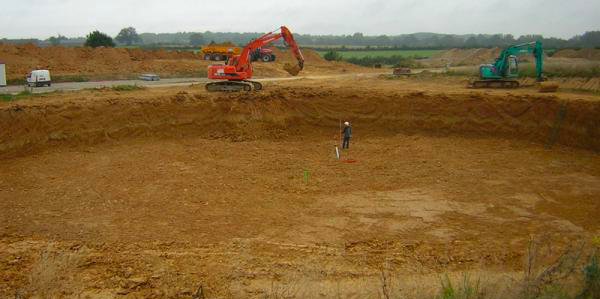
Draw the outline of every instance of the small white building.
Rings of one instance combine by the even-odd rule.
[[[0,86],[5,86],[7,85],[6,78],[6,70],[4,62],[0,61]]]

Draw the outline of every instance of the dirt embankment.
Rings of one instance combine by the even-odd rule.
[[[67,76],[83,75],[90,76],[138,74],[142,72],[153,72],[161,74],[174,73],[190,73],[197,72],[200,65],[198,56],[192,52],[183,51],[148,50],[116,48],[80,48],[52,47],[42,48],[32,45],[15,46],[11,45],[0,45],[0,59],[6,63],[7,79],[22,79],[26,73],[34,69],[49,69],[54,76]]]
[[[564,77],[554,77],[549,80],[558,83],[561,90],[565,90],[582,91],[587,92],[600,93],[600,78],[592,78],[570,77],[572,78]],[[535,78],[524,78],[520,80],[521,84],[526,85],[535,85],[536,83]]]
[[[437,134],[465,134],[524,139],[540,143],[554,142],[565,145],[600,151],[600,102],[578,100],[564,101],[552,95],[487,95],[479,93],[452,94],[415,92],[366,93],[358,88],[303,88],[283,87],[258,93],[242,94],[207,94],[197,89],[150,96],[144,91],[128,95],[105,91],[92,91],[78,98],[57,103],[51,101],[40,103],[17,103],[0,106],[0,150],[3,154],[20,153],[58,143],[95,143],[107,140],[144,136],[200,136],[238,140],[251,140],[301,135],[305,132],[326,132],[337,125],[340,118],[352,119],[371,135],[396,134],[400,132],[431,132]]]
[[[581,49],[577,50],[571,49],[566,49],[564,50],[560,50],[556,52],[553,56],[553,57],[562,58],[581,58],[591,60],[600,60],[600,49]]]
[[[473,270],[473,279],[494,277],[485,293],[496,294],[500,282],[516,279],[502,288],[521,286],[523,263],[532,238],[541,253],[533,253],[540,272],[557,259],[565,245],[599,235],[600,156],[596,152],[565,148],[546,150],[537,143],[552,142],[599,151],[600,105],[598,97],[567,94],[545,95],[528,90],[502,91],[472,91],[429,79],[376,80],[356,78],[351,80],[295,80],[266,83],[263,92],[209,94],[200,86],[160,88],[118,93],[109,89],[56,93],[0,104],[0,276],[0,298],[194,298],[202,285],[205,298],[281,298],[298,294],[307,298],[381,298],[381,275],[392,274],[402,292],[392,298],[431,298],[439,294],[439,276],[449,272],[453,282],[460,282]],[[345,164],[335,158],[332,145],[338,142],[339,119],[351,121],[355,128],[351,149],[341,154],[356,160]]]
[[[23,79],[28,72],[34,69],[49,69],[56,80],[59,76],[82,76],[88,79],[122,79],[136,77],[141,73],[147,72],[156,73],[162,76],[206,76],[206,69],[209,64],[214,64],[218,62],[201,60],[200,56],[190,51],[174,51],[113,48],[76,48],[54,47],[41,48],[33,45],[26,45],[18,46],[1,44],[0,49],[0,60],[6,64],[7,80],[16,80]],[[306,60],[304,74],[344,72],[348,69],[360,69],[358,67],[343,63],[330,63],[322,59],[317,52],[306,48],[303,52]],[[289,75],[282,68],[284,62],[292,62],[292,57],[289,51],[282,51],[274,49],[278,61],[267,63],[257,62],[253,63],[256,77],[284,77]]]
[[[500,53],[500,48],[477,48],[475,49],[451,49],[437,54],[428,59],[420,60],[422,64],[428,67],[442,67],[448,64],[454,66],[475,65],[492,62]]]
[[[299,74],[329,74],[334,72],[338,73],[351,72],[366,72],[373,71],[373,69],[362,67],[341,61],[327,61],[317,52],[315,50],[303,48],[301,52],[304,58],[304,70]],[[276,57],[276,62],[283,64],[288,63],[294,65],[297,63],[297,59],[293,55],[291,51],[287,50],[283,50],[273,47],[273,53]]]

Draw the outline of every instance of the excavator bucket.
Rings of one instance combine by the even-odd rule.
[[[284,40],[290,49],[295,58],[298,60],[298,64],[294,66],[288,63],[284,64],[284,70],[286,70],[290,75],[295,76],[303,69],[304,62],[304,58],[292,34],[287,27],[281,25],[281,33]]]
[[[543,81],[545,82],[540,82],[538,83],[538,87],[540,92],[556,92],[559,86],[558,82],[552,81]]]
[[[298,75],[298,74],[302,69],[303,68],[299,65],[292,65],[288,63],[285,63],[283,68],[291,75],[294,76]]]

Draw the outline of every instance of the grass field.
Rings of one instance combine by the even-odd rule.
[[[435,54],[440,52],[444,50],[360,50],[356,51],[338,51],[339,54],[343,56],[343,58],[362,58],[367,56],[376,57],[388,57],[395,56],[399,55],[405,57],[430,57]],[[322,57],[328,51],[317,51]]]

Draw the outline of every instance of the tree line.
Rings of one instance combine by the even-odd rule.
[[[349,50],[355,47],[423,49],[472,48],[506,47],[510,45],[538,40],[542,41],[545,48],[600,48],[600,31],[589,31],[568,39],[556,38],[547,38],[541,35],[524,35],[517,37],[510,34],[470,34],[460,35],[429,33],[420,33],[396,35],[365,35],[359,32],[349,35],[322,35],[296,34],[295,39],[300,45],[319,48],[342,47]],[[121,30],[113,40],[120,45],[159,46],[163,45],[174,46],[198,46],[214,42],[218,43],[229,42],[242,46],[264,33],[210,32],[146,33],[138,34],[134,27],[128,27]],[[0,38],[0,42],[11,43],[32,43],[40,45],[61,45],[74,46],[87,44],[89,37],[68,38],[59,34],[45,40],[33,39],[9,40]],[[108,37],[113,38],[102,32],[103,38]]]

